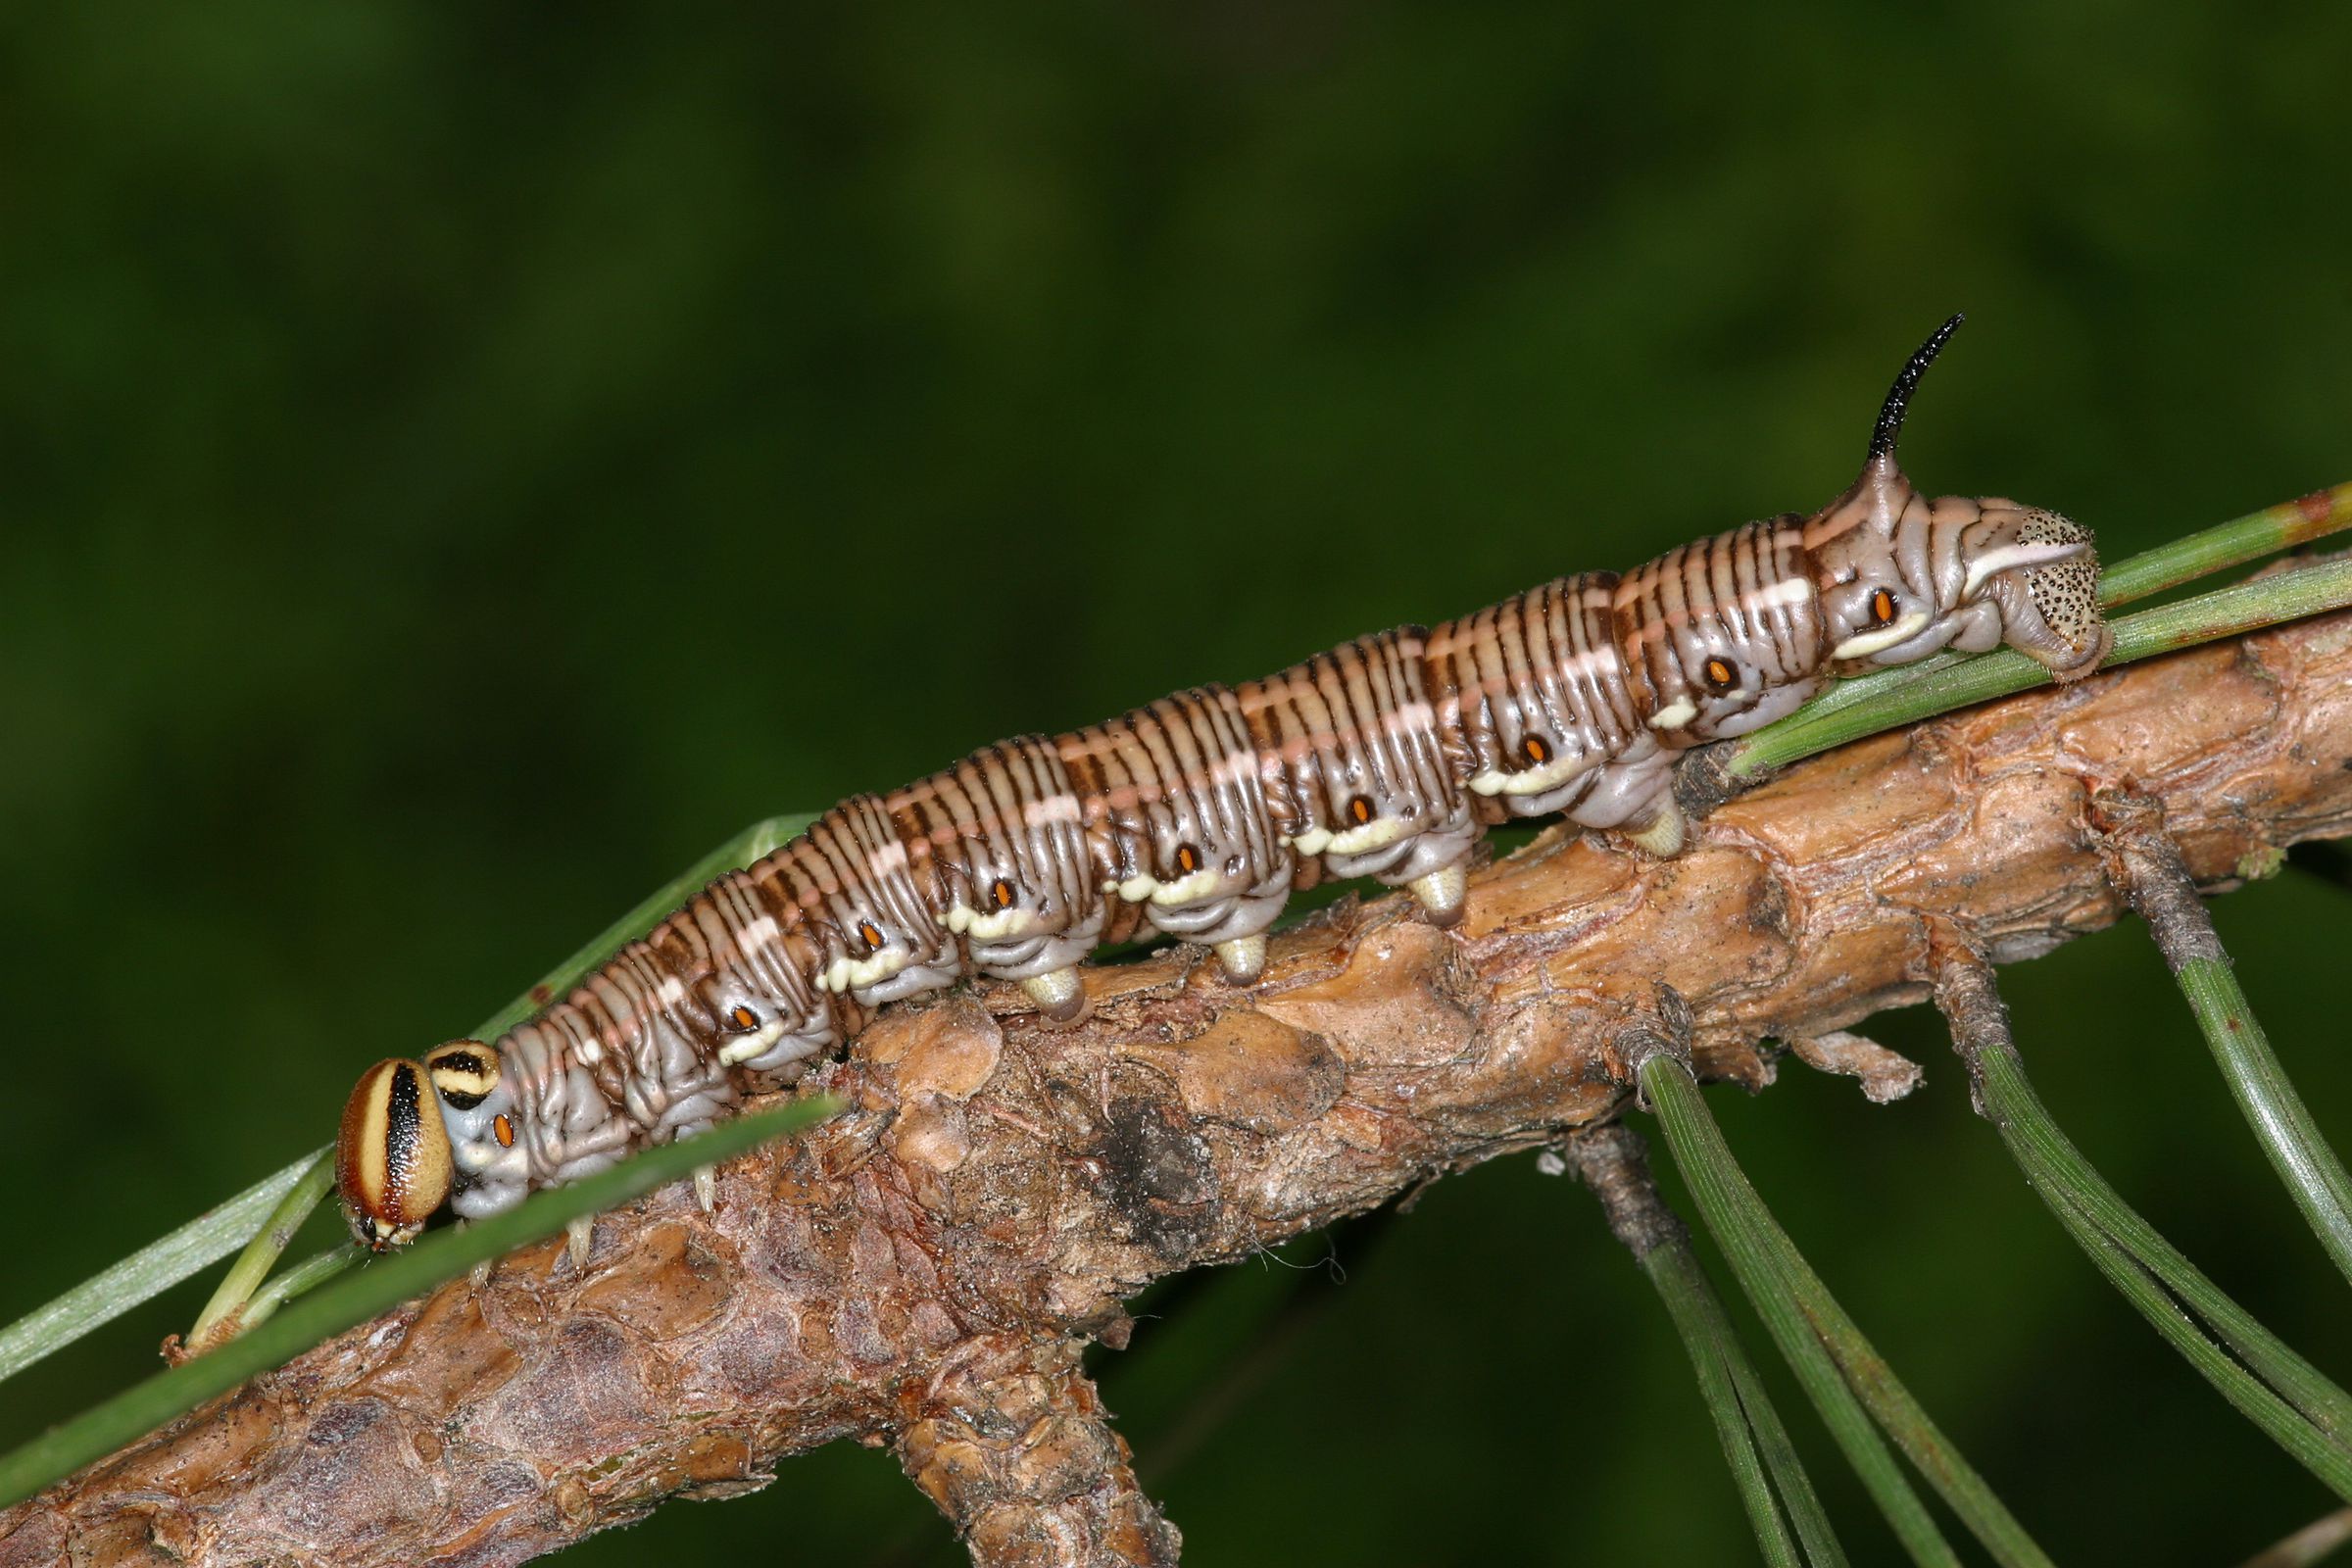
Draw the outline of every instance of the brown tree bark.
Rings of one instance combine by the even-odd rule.
[[[1690,854],[1659,863],[1558,830],[1479,874],[1464,924],[1442,933],[1390,901],[1340,908],[1280,939],[1264,984],[1230,992],[1187,953],[1091,973],[1092,1018],[1050,1033],[1006,987],[897,1010],[818,1079],[854,1108],[812,1135],[731,1163],[710,1217],[680,1186],[601,1220],[583,1272],[553,1243],[505,1259],[485,1288],[462,1281],[322,1347],[0,1517],[0,1564],[517,1562],[678,1497],[753,1490],[783,1457],[843,1437],[891,1446],[987,1563],[1172,1562],[1178,1537],[1144,1496],[1075,1358],[1087,1339],[1124,1343],[1123,1300],[1156,1276],[1241,1255],[1378,1203],[1415,1183],[1611,1117],[1627,1097],[1613,1027],[1664,978],[1691,1003],[1700,1071],[1760,1087],[1771,1079],[1765,1037],[1831,1040],[1820,1060],[1854,1059],[1831,1032],[1929,993],[1929,926],[1944,920],[1999,961],[2027,958],[2124,913],[2090,836],[2088,796],[2115,788],[2156,804],[2190,871],[2209,893],[2269,872],[2288,843],[2352,831],[2352,612],[2023,697],[1821,758],[1717,810]]]

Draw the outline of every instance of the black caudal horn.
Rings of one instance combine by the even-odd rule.
[[[1927,369],[1965,318],[1964,314],[1955,313],[1912,355],[1896,377],[1886,399],[1874,429],[1865,466],[1892,457],[1911,397]]]

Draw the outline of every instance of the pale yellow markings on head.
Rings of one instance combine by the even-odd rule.
[[[370,1083],[360,1124],[369,1135],[356,1139],[352,1151],[360,1192],[371,1195],[383,1194],[387,1187],[389,1104],[394,1072],[377,1072]]]
[[[1158,886],[1156,879],[1146,873],[1139,873],[1122,881],[1106,884],[1106,889],[1115,891],[1122,900],[1129,903],[1140,903],[1150,898]]]

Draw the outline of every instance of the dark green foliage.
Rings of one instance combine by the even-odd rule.
[[[2003,491],[2081,515],[2116,556],[2351,474],[2352,212],[2341,201],[2342,8],[1887,8],[1845,3],[1709,20],[1661,8],[882,7],[585,19],[445,7],[54,8],[0,21],[0,889],[3,1322],[324,1139],[358,1071],[465,1028],[720,837],[757,818],[905,780],[999,734],[1080,724],[1195,680],[1256,674],[1367,628],[1451,614],[1562,570],[1612,564],[1843,487],[1900,357],[1953,308],[1973,318],[1915,407],[1904,461],[1929,490]],[[1200,1562],[1741,1561],[1754,1550],[1672,1330],[1579,1191],[1514,1159],[1434,1187],[1160,1490]],[[1711,1102],[1784,1224],[1953,1439],[2059,1561],[2228,1561],[2326,1509],[2328,1496],[2158,1343],[2071,1248],[1970,1109],[1936,1019],[1872,1026],[1930,1065],[1923,1095],[1885,1110],[1793,1066],[1770,1095]],[[2128,1199],[2268,1325],[2343,1378],[2342,1286],[2254,1150],[2143,934],[2098,936],[2003,976],[2023,1052],[2056,1116]],[[870,1560],[906,1539],[919,1562],[954,1558],[887,1456],[843,1447],[794,1464],[759,1498],[663,1512],[567,1561]],[[2352,1061],[2328,989],[2352,903],[2293,871],[2216,908],[2241,978],[2324,1131],[2352,1135]],[[1143,1456],[1218,1382],[1284,1270],[1234,1271],[1102,1362]],[[205,1294],[194,1282],[9,1386],[0,1446],[134,1379]],[[1857,1564],[1894,1549],[1785,1378],[1765,1368]]]

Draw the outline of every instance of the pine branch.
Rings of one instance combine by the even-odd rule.
[[[319,1348],[0,1518],[0,1568],[59,1561],[403,1564],[440,1557],[518,1562],[679,1497],[752,1490],[786,1456],[843,1437],[895,1446],[987,1562],[1164,1561],[1175,1549],[1069,1355],[1087,1338],[1124,1344],[1123,1299],[1162,1274],[1250,1254],[1447,1172],[1606,1120],[1627,1096],[1612,1045],[1627,1010],[1664,977],[1691,1003],[1700,1076],[1769,1083],[1764,1039],[1815,1039],[1929,994],[1930,927],[1947,925],[1996,960],[2024,959],[2125,913],[2093,845],[2091,794],[2116,787],[2156,803],[2195,883],[2211,893],[2260,871],[2295,841],[2352,834],[2352,613],[2341,613],[2021,697],[1825,756],[1721,807],[1689,856],[1661,863],[1556,831],[1476,877],[1467,920],[1440,933],[1390,901],[1339,907],[1279,939],[1265,985],[1234,993],[1181,953],[1091,973],[1094,1016],[1075,1030],[1045,1031],[1012,988],[991,988],[889,1015],[818,1081],[853,1108],[814,1134],[730,1162],[710,1217],[681,1185],[604,1218],[580,1274],[554,1242],[516,1252],[480,1288],[463,1281]]]

